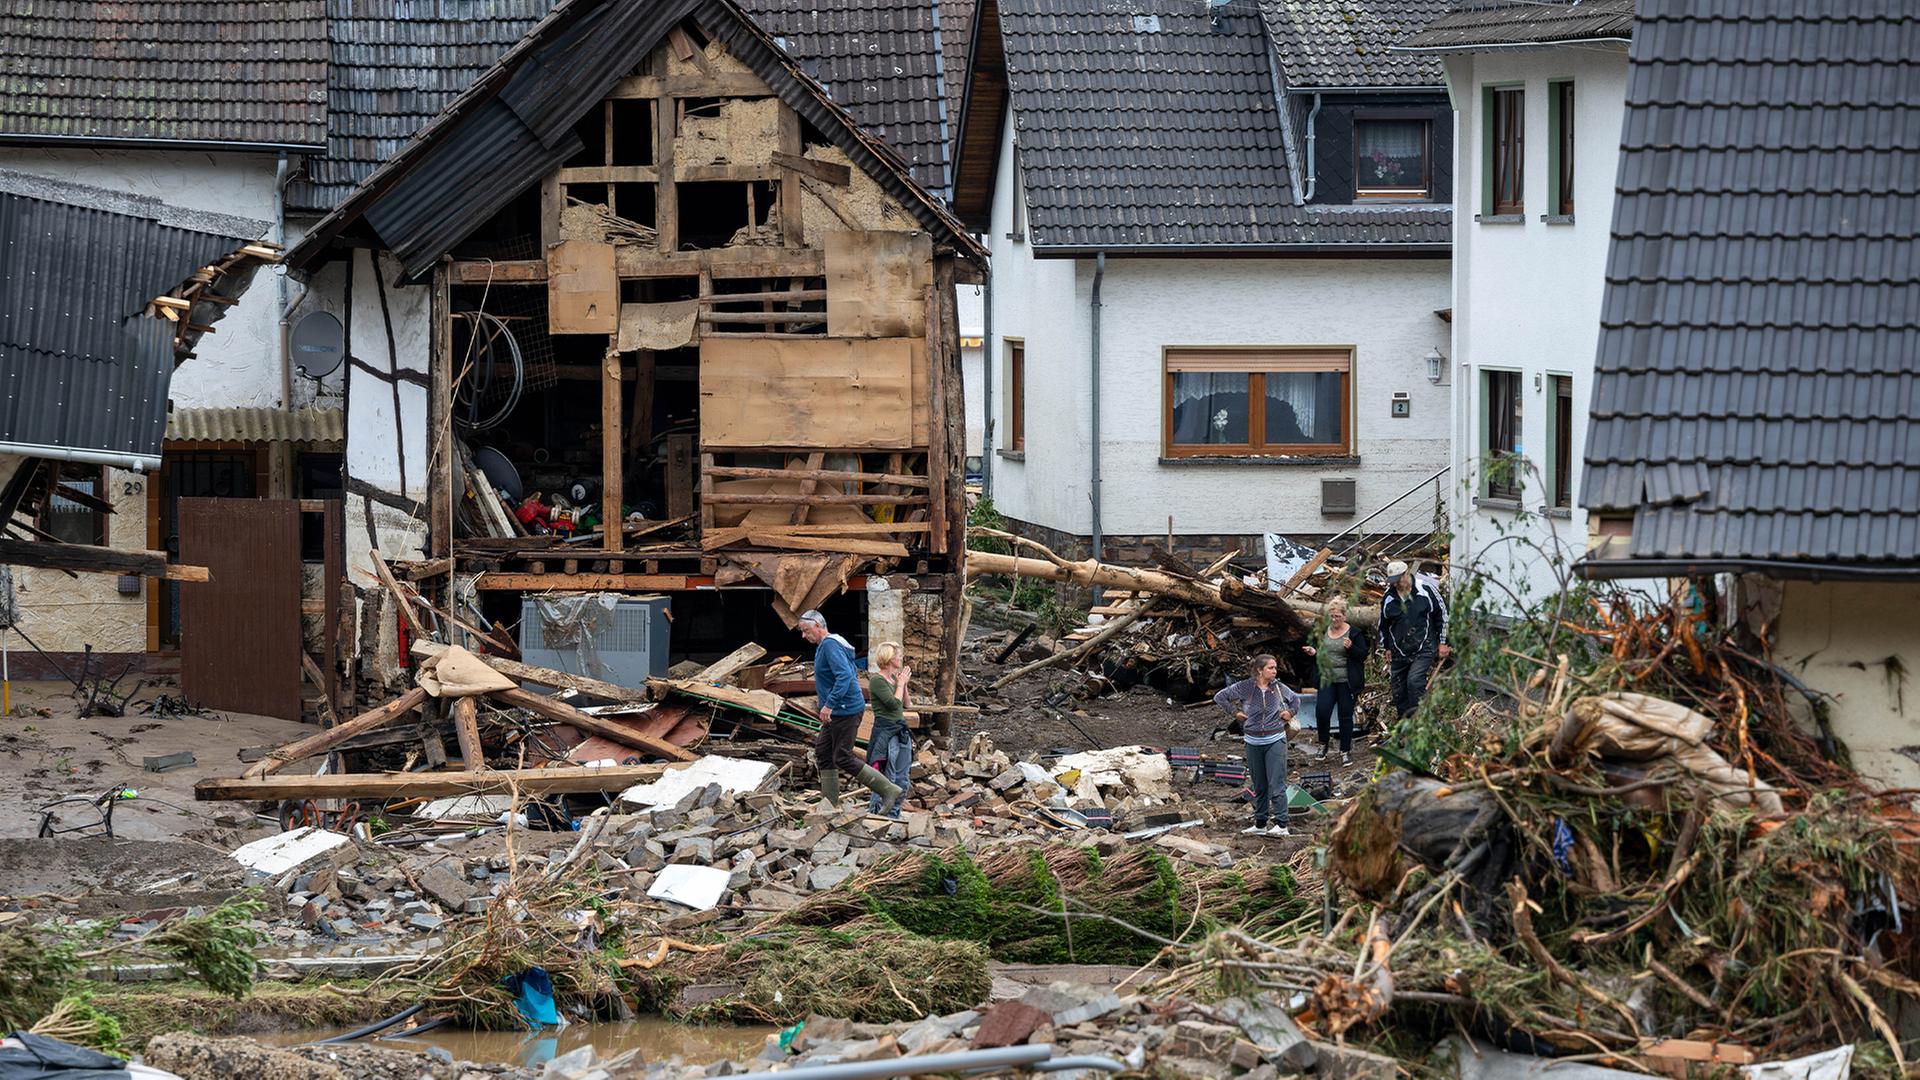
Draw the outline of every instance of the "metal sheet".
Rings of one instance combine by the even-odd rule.
[[[279,499],[184,498],[178,501],[181,562],[210,568],[210,582],[181,584],[181,691],[189,701],[204,707],[298,720],[301,715],[301,557],[298,501]]]

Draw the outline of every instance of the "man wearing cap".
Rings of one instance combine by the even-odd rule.
[[[815,739],[815,756],[822,796],[831,808],[838,805],[840,773],[845,771],[881,798],[880,814],[891,814],[898,804],[904,790],[866,763],[854,750],[856,735],[867,705],[860,688],[853,647],[842,636],[829,633],[824,616],[816,610],[808,610],[799,617],[799,631],[806,641],[815,646],[814,677],[821,729]]]
[[[1445,641],[1445,605],[1436,591],[1417,581],[1405,561],[1394,560],[1387,565],[1388,590],[1381,609],[1381,641],[1390,654],[1390,688],[1396,712],[1402,718],[1409,716],[1418,708],[1437,657],[1449,649]]]

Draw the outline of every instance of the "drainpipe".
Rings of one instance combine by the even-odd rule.
[[[1316,145],[1317,133],[1316,122],[1322,103],[1321,93],[1317,91],[1313,94],[1312,104],[1307,118],[1306,149],[1306,187],[1302,197],[1302,202],[1312,202],[1317,180],[1316,155]]]
[[[1091,527],[1094,560],[1103,559],[1103,537],[1101,503],[1101,484],[1100,368],[1101,292],[1107,254],[1101,252],[1096,254],[1094,275],[1091,292],[1091,462],[1090,493],[1092,521]],[[1102,590],[1095,590],[1096,599]]]
[[[292,409],[292,367],[290,353],[290,318],[287,302],[287,270],[282,264],[276,277],[276,313],[278,317],[281,388],[281,408]],[[274,241],[284,249],[287,241],[286,212],[286,185],[291,176],[289,156],[285,150],[278,154],[275,179],[276,221]]]
[[[993,495],[993,478],[995,413],[993,407],[993,376],[998,354],[994,344],[993,332],[994,310],[993,303],[992,268],[991,259],[984,275],[983,288],[984,319],[982,340],[983,362],[983,401],[982,491],[989,500]]]

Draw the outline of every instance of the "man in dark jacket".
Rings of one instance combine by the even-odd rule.
[[[829,632],[825,618],[815,609],[801,614],[798,627],[803,638],[815,647],[814,676],[821,728],[815,740],[815,756],[822,796],[829,807],[838,807],[840,773],[845,773],[880,797],[885,814],[897,806],[904,790],[866,763],[854,750],[858,728],[866,711],[866,702],[860,690],[854,651],[845,638]]]
[[[1434,665],[1443,646],[1445,619],[1444,605],[1436,593],[1419,585],[1405,562],[1395,560],[1387,566],[1388,591],[1381,608],[1381,643],[1390,655],[1390,687],[1396,711],[1402,719],[1416,711],[1423,697]]]

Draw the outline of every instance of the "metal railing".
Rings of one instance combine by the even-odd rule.
[[[1349,561],[1360,556],[1387,560],[1420,548],[1447,530],[1446,479],[1451,470],[1450,464],[1425,477],[1391,500],[1368,513],[1340,532],[1329,538],[1322,546],[1331,550],[1333,559]]]

